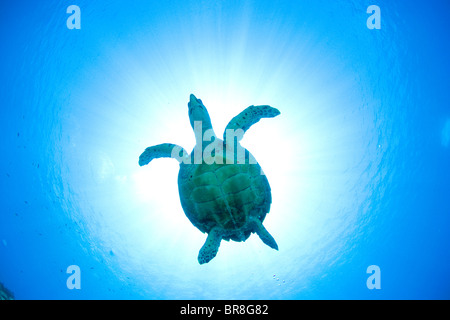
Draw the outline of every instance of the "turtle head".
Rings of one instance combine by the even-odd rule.
[[[206,108],[200,99],[197,99],[192,93],[190,96],[190,102],[188,103],[189,113],[189,117],[192,128],[194,129],[194,123],[197,122],[201,122],[203,131],[207,130],[208,129],[212,129],[212,126],[210,117]]]

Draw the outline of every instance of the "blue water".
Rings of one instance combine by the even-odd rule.
[[[194,1],[76,1],[11,1],[0,4],[0,113],[1,148],[0,167],[0,281],[19,299],[413,299],[450,299],[450,40],[449,1]],[[190,93],[194,93],[208,108],[216,134],[221,134],[229,120],[249,105],[268,104],[282,111],[279,117],[262,120],[247,132],[242,142],[261,164],[272,188],[273,204],[264,224],[279,244],[279,252],[266,247],[254,234],[244,243],[223,241],[217,257],[204,266],[197,263],[197,254],[206,237],[187,220],[179,202],[177,186],[178,163],[170,159],[157,160],[145,167],[138,167],[138,157],[146,147],[164,142],[177,143],[189,151],[196,144],[186,111]],[[367,7],[379,5],[381,29],[369,29]],[[68,5],[80,7],[80,29],[68,29]],[[67,268],[72,265],[79,266],[80,289],[69,289]],[[368,289],[368,266],[379,266],[378,289]]]

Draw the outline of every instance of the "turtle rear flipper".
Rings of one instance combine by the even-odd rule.
[[[179,146],[174,144],[166,143],[146,148],[144,152],[140,155],[139,160],[139,165],[142,166],[146,165],[154,159],[159,158],[174,158],[181,162],[185,156],[187,158],[187,152],[183,148]],[[180,156],[180,152],[182,152],[182,156]]]
[[[277,109],[267,105],[262,105],[258,106],[251,106],[247,108],[232,119],[228,124],[225,130],[224,135],[224,141],[226,140],[226,136],[227,130],[231,130],[235,131],[239,129],[243,130],[244,133],[254,124],[258,122],[261,118],[272,118],[277,116],[281,113]],[[242,139],[242,136],[238,136],[238,140]]]
[[[259,219],[254,219],[254,225],[253,229],[264,243],[270,247],[276,250],[278,250],[278,246],[275,240],[272,236],[265,228]]]
[[[198,258],[198,262],[201,264],[207,263],[215,257],[217,253],[220,246],[220,243],[222,239],[222,233],[220,229],[218,228],[213,228],[209,233],[204,245],[202,247],[199,252]]]

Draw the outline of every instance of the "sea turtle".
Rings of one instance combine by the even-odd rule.
[[[190,155],[180,146],[166,143],[146,148],[139,158],[139,166],[145,166],[153,159],[163,157],[176,158],[180,163],[180,169],[178,177],[178,186],[181,205],[186,215],[193,225],[208,236],[198,255],[198,262],[202,264],[207,263],[217,255],[221,240],[245,241],[252,233],[256,233],[266,245],[278,251],[278,246],[274,239],[261,223],[270,209],[271,201],[271,191],[268,181],[261,168],[252,155],[244,148],[239,143],[245,131],[262,118],[270,118],[281,114],[278,110],[267,105],[251,106],[247,108],[229,122],[224,133],[224,139],[220,140],[214,133],[208,112],[202,101],[191,94],[188,106],[190,122],[196,136],[196,145]]]

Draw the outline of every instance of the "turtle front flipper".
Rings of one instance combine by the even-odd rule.
[[[202,247],[199,252],[198,258],[198,262],[201,264],[207,263],[213,259],[216,255],[218,251],[222,237],[222,233],[220,229],[216,227],[216,228],[211,229],[206,240],[204,245]]]
[[[253,231],[257,233],[257,234],[263,242],[264,243],[270,247],[276,250],[278,250],[278,246],[275,240],[269,232],[264,227],[259,219],[254,219],[253,222],[254,224]]]
[[[262,105],[260,106],[251,106],[247,108],[239,114],[232,119],[228,124],[225,130],[224,135],[224,141],[226,140],[226,136],[227,130],[232,130],[234,131],[240,129],[245,133],[253,124],[257,123],[260,119],[265,118],[272,118],[278,116],[281,112],[275,108],[271,107],[267,105]],[[238,137],[238,140],[242,139],[242,135]]]
[[[144,152],[140,155],[139,160],[139,165],[142,166],[146,165],[154,159],[159,158],[174,158],[181,162],[187,156],[187,152],[181,147],[177,145],[173,144],[166,143],[146,148]],[[180,157],[180,153],[182,154]]]

